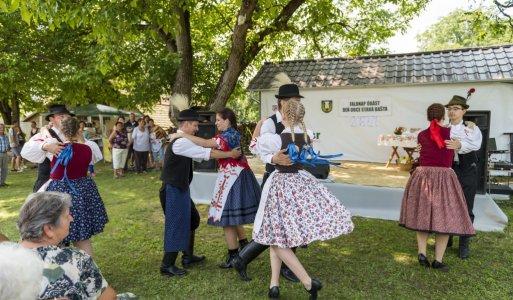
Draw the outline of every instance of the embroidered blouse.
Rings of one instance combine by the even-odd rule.
[[[213,137],[214,139],[219,146],[218,149],[226,152],[234,149],[241,146],[241,136],[239,132],[230,126],[228,129],[219,134]],[[250,169],[250,166],[248,165],[246,157],[243,154],[240,158],[236,159],[232,158],[228,158],[218,159],[218,162],[221,168],[227,167],[228,165],[233,166],[238,166],[242,167],[246,169]]]

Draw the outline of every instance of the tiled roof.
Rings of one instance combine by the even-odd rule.
[[[247,90],[264,90],[272,88],[271,83],[277,73],[284,72],[290,77],[293,82],[304,88],[326,87],[362,86],[439,83],[447,83],[485,81],[513,81],[513,45],[496,46],[458,49],[438,51],[356,57],[352,58],[335,58],[312,60],[298,60],[275,63],[266,62],[249,84]]]

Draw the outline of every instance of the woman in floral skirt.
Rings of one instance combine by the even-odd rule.
[[[290,268],[303,284],[306,290],[311,294],[309,299],[316,299],[318,291],[323,287],[319,281],[310,277],[291,248],[308,244],[316,240],[328,240],[351,232],[354,226],[351,219],[351,214],[331,192],[311,174],[303,170],[303,164],[296,163],[291,166],[276,165],[276,171],[272,173],[263,187],[261,201],[254,224],[253,237],[257,243],[270,246],[270,255],[272,272],[270,286],[268,294],[269,298],[278,298],[280,269],[282,261]],[[281,149],[289,149],[289,155],[293,156],[290,149],[296,147],[296,153],[310,148],[312,133],[306,129],[303,120],[305,113],[304,107],[299,101],[289,100],[283,108],[283,123],[286,128],[281,134],[264,134],[257,138],[254,151],[260,154],[276,153]]]

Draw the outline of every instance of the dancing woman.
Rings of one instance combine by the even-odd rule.
[[[215,226],[222,226],[224,231],[225,238],[228,248],[228,254],[226,262],[221,263],[218,267],[225,268],[231,268],[233,259],[237,253],[239,248],[243,248],[247,242],[243,225],[253,223],[260,199],[261,194],[260,187],[244,155],[239,158],[222,158],[218,160],[219,166],[219,171],[209,211],[208,224]],[[230,151],[241,146],[240,141],[241,136],[237,129],[237,122],[235,114],[230,108],[225,108],[216,113],[216,124],[217,128],[221,133],[217,135],[212,139],[205,139],[182,133],[176,135],[176,137],[184,137],[203,147],[213,148],[224,151]]]
[[[429,128],[419,133],[418,142],[421,146],[419,164],[408,181],[403,195],[399,225],[417,232],[418,258],[420,265],[437,269],[448,272],[448,268],[442,261],[446,248],[449,234],[465,237],[476,235],[469,215],[462,188],[455,173],[451,168],[454,155],[454,151],[446,147],[444,140],[450,140],[451,129],[439,126],[444,120],[445,110],[443,104],[435,103],[427,108],[427,118],[430,123]],[[435,259],[431,265],[426,256],[428,233],[435,233]]]
[[[323,287],[319,281],[310,277],[291,248],[308,244],[316,240],[328,240],[351,232],[354,226],[351,220],[351,214],[331,192],[311,174],[303,170],[303,164],[296,163],[291,166],[276,165],[276,171],[271,173],[262,191],[262,195],[253,230],[253,238],[257,243],[270,246],[270,255],[272,272],[268,297],[273,298],[279,298],[279,283],[280,269],[282,261],[293,271],[303,284],[306,290],[311,294],[310,299],[316,299],[318,291]],[[286,129],[280,134],[263,134],[257,140],[255,147],[260,154],[271,153],[276,153],[283,149],[288,149],[291,157],[290,149],[296,148],[299,153],[310,146],[311,138],[303,122],[305,111],[304,106],[298,101],[289,100],[284,107],[283,120]]]
[[[51,163],[51,168],[50,181],[45,191],[54,191],[66,193],[72,195],[72,205],[70,213],[74,220],[70,225],[69,235],[63,241],[63,243],[72,243],[76,246],[92,256],[93,252],[92,244],[90,238],[94,235],[103,231],[105,225],[108,221],[107,214],[102,200],[95,183],[87,174],[89,164],[97,162],[93,158],[93,151],[89,145],[77,142],[81,139],[79,129],[79,121],[73,117],[69,117],[62,120],[61,125],[61,131],[65,138],[64,143],[65,147],[58,157],[54,157]]]

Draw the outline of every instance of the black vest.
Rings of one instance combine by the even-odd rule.
[[[275,114],[270,117],[269,117],[273,122],[275,126],[275,130],[277,134],[281,134],[282,132],[285,128],[282,122],[278,122],[277,119],[276,114]],[[268,173],[270,173],[274,171],[275,169],[274,165],[267,163],[265,167],[265,171]]]
[[[178,155],[173,152],[172,147],[178,139],[174,139],[168,146],[165,153],[164,162],[162,171],[160,179],[166,184],[170,184],[178,188],[183,191],[187,191],[189,189],[189,185],[193,178],[193,164],[192,159],[184,156]]]
[[[46,158],[45,159],[42,163],[38,164],[38,178],[42,178],[42,180],[48,180],[51,170],[51,163],[50,159]],[[62,141],[58,135],[53,129],[48,130],[51,136],[56,139],[60,142],[62,143]]]

